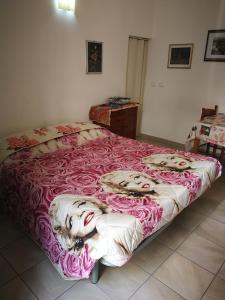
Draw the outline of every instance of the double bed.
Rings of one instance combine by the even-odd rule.
[[[122,266],[129,260],[133,253],[143,241],[152,237],[165,227],[186,207],[198,198],[221,174],[221,164],[213,158],[139,142],[116,135],[106,129],[94,124],[81,122],[61,124],[32,130],[0,139],[0,187],[1,201],[6,211],[23,227],[26,232],[42,249],[64,279],[76,280],[89,277],[98,266],[99,261],[108,266]]]

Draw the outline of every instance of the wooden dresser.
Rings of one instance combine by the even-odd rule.
[[[96,114],[92,113],[91,114],[92,108],[90,109],[89,117],[93,122],[107,128],[108,129],[114,133],[125,137],[135,139],[136,135],[137,117],[138,105],[132,104],[128,104],[122,106],[118,108],[112,108],[105,105],[106,106],[95,106],[94,108],[98,110],[100,112]],[[105,116],[101,119],[101,118],[104,114],[105,112]],[[100,115],[100,118],[97,116]]]

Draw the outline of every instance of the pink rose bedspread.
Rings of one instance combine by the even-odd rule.
[[[156,146],[121,137],[111,133],[105,129],[91,129],[80,136],[81,132],[77,132],[58,138],[59,145],[56,149],[46,142],[39,151],[40,145],[25,149],[13,154],[2,163],[0,170],[0,186],[1,192],[4,196],[6,206],[11,215],[20,223],[31,237],[45,252],[63,277],[67,279],[88,278],[95,263],[99,258],[105,265],[116,266],[123,265],[131,257],[132,253],[141,241],[169,222],[187,206],[203,193],[220,174],[221,166],[219,162],[212,158]],[[92,134],[92,138],[84,138],[86,135]],[[97,130],[97,134],[92,133]]]

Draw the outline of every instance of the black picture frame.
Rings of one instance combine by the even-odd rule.
[[[103,44],[102,42],[94,41],[86,41],[86,73],[89,74],[101,74],[102,72],[103,51]]]
[[[225,62],[225,29],[220,29],[222,30],[209,30],[207,36],[206,46],[205,50],[204,61],[224,62]]]
[[[168,62],[167,66],[168,68],[181,69],[190,69],[191,67],[192,58],[193,50],[193,43],[186,43],[184,44],[169,44]]]

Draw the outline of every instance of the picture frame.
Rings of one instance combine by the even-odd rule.
[[[205,50],[204,61],[224,62],[225,62],[225,29],[220,29],[222,30],[209,30],[207,36],[206,46]]]
[[[168,63],[167,67],[169,68],[180,69],[190,69],[192,60],[193,48],[194,44],[192,43],[186,43],[184,44],[169,44]]]
[[[86,73],[89,74],[101,74],[102,72],[103,51],[103,44],[102,42],[94,41],[86,41]]]

